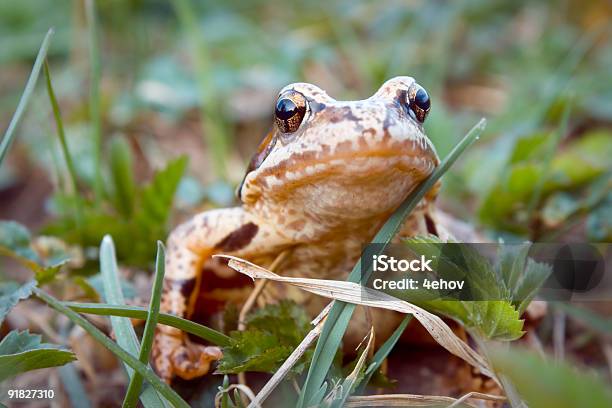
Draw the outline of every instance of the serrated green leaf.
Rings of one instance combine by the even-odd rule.
[[[10,221],[0,221],[0,255],[12,257],[35,273],[36,279],[40,284],[50,282],[64,264],[68,262],[68,256],[64,253],[54,253],[47,259],[42,260],[32,247],[31,236],[27,228],[18,223]]]
[[[9,312],[20,300],[28,298],[32,293],[32,288],[36,286],[36,281],[30,281],[20,286],[20,285],[15,282],[0,282],[0,326]]]
[[[60,366],[75,360],[76,356],[72,352],[60,349],[59,346],[46,343],[41,343],[41,335],[31,335],[28,331],[19,332],[15,330],[9,333],[0,343],[0,381],[17,375],[24,372],[36,369]]]
[[[288,301],[283,301],[276,305],[270,305],[250,313],[246,320],[247,327],[245,331],[231,331],[232,344],[224,349],[224,356],[218,368],[219,373],[236,373],[246,371],[273,372],[277,369],[298,345],[310,330],[309,320],[304,310],[294,302]],[[292,369],[293,373],[300,373],[305,367],[305,361],[308,361],[310,355],[308,351]]]
[[[530,408],[568,408],[581,407],[606,408],[612,406],[612,393],[609,387],[599,378],[589,373],[579,372],[565,362],[555,362],[544,360],[534,354],[516,349],[496,350],[490,355],[495,367],[512,381],[518,392]]]
[[[236,331],[231,333],[231,336],[234,341],[232,345],[223,349],[223,358],[220,362],[217,371],[224,374],[237,373],[246,371],[267,372],[271,372],[280,366],[293,350],[290,346],[281,345],[277,337],[270,333],[254,329],[243,331]]]
[[[500,251],[497,264],[493,264],[468,244],[453,244],[461,253],[452,256],[447,252],[456,248],[448,245],[435,236],[409,238],[405,243],[414,253],[429,256],[435,255],[436,266],[433,268],[446,278],[460,278],[465,280],[475,299],[486,299],[477,301],[447,300],[437,299],[418,301],[412,298],[406,299],[405,291],[394,292],[393,295],[415,303],[431,311],[443,314],[460,322],[473,333],[486,339],[507,340],[514,340],[522,336],[523,321],[513,299],[515,292],[506,286],[506,282],[522,279],[524,272],[522,268],[526,254],[521,252],[522,256],[511,256]],[[531,280],[525,280],[520,293],[528,296],[540,286],[533,288]],[[455,259],[464,261],[463,265],[456,265]],[[530,279],[535,279],[535,274],[531,274]],[[445,249],[441,249],[443,245],[447,245]]]
[[[31,247],[31,237],[30,233],[26,227],[16,222],[10,221],[0,221],[0,248],[13,253],[17,256],[36,262],[39,260],[37,255]]]
[[[527,261],[524,271],[513,290],[512,298],[515,305],[518,309],[519,314],[522,314],[536,294],[538,290],[546,280],[552,272],[552,268],[550,265],[536,262],[529,258]]]
[[[186,167],[188,161],[186,156],[183,156],[169,162],[163,170],[156,172],[151,182],[140,191],[138,214],[136,215],[136,219],[146,225],[152,222],[163,225],[166,221],[168,217],[175,192]]]
[[[131,235],[121,238],[117,237],[118,248],[127,247],[131,249],[127,252],[121,252],[120,256],[137,264],[146,264],[154,257],[154,251],[150,248],[154,248],[156,240],[163,240],[167,234],[167,224],[174,196],[187,164],[187,158],[183,156],[168,163],[164,169],[156,173],[150,183],[139,191],[136,203],[137,208],[131,228]],[[122,245],[125,239],[129,239],[129,245]]]

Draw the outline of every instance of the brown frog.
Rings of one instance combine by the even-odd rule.
[[[189,318],[193,314],[199,291],[210,290],[212,283],[235,273],[212,255],[222,253],[241,257],[264,266],[268,265],[282,252],[291,250],[278,270],[281,275],[335,279],[345,279],[358,258],[362,248],[413,189],[430,174],[439,162],[434,146],[425,134],[422,125],[430,109],[428,93],[410,77],[402,76],[389,80],[370,98],[357,101],[337,101],[316,86],[306,83],[290,84],[280,91],[275,108],[273,130],[263,139],[237,192],[242,204],[238,207],[208,211],[198,214],[172,232],[167,241],[166,276],[161,311]],[[160,326],[153,349],[154,364],[161,377],[168,382],[175,376],[190,379],[207,373],[212,362],[222,357],[220,349],[192,343],[184,332],[171,327]],[[426,196],[405,223],[396,239],[422,233],[442,234],[432,204],[438,189],[436,185]],[[297,298],[315,316],[324,305],[324,301],[269,284],[262,296],[269,301],[283,297]],[[394,328],[391,319],[372,319],[379,339]],[[352,326],[363,326],[365,313],[354,317]]]

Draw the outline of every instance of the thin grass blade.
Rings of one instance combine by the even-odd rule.
[[[89,46],[90,70],[90,84],[89,109],[94,150],[94,166],[95,170],[94,187],[95,197],[97,203],[101,198],[103,193],[103,189],[101,169],[102,134],[101,126],[100,87],[101,70],[99,45],[96,10],[94,0],[85,0],[85,12],[86,16]]]
[[[317,403],[320,401],[310,401],[319,390],[331,365],[333,355],[339,346],[355,307],[355,305],[339,302],[335,302],[326,321],[316,346],[314,356],[311,364],[297,404],[298,408],[304,408],[309,401]],[[373,243],[383,243],[380,249],[381,253],[388,243],[399,229],[403,221],[425,195],[466,149],[477,140],[484,128],[487,121],[483,118],[471,129],[427,179],[413,191],[400,207],[394,212],[372,240]],[[359,260],[348,277],[348,281],[357,283],[360,279],[367,280],[371,272],[371,267],[361,272],[361,260]]]
[[[148,314],[143,334],[139,355],[139,361],[146,365],[148,364],[150,351],[152,346],[155,329],[158,321],[161,297],[162,290],[165,271],[164,265],[165,261],[165,251],[162,243],[158,241],[157,246],[157,250],[155,274]],[[138,396],[142,387],[143,378],[140,374],[136,373],[131,378],[123,403],[123,407],[135,407],[138,399]]]
[[[407,315],[393,333],[377,351],[373,356],[373,360],[366,370],[363,380],[359,386],[357,392],[360,393],[364,391],[371,379],[374,373],[379,369],[383,362],[391,352],[412,318],[413,316]]]
[[[330,408],[342,408],[358,383],[360,379],[360,375],[364,367],[366,359],[370,349],[372,348],[374,340],[374,330],[372,326],[367,344],[365,348],[362,352],[352,372],[346,377],[342,383],[339,396],[331,401]]]
[[[125,302],[121,288],[116,260],[114,244],[111,237],[107,235],[103,238],[100,250],[100,265],[104,288],[104,296],[109,304],[124,305]],[[134,356],[139,354],[140,345],[130,320],[122,317],[111,316],[111,322],[118,344],[129,353]],[[163,406],[163,402],[153,389],[147,388],[141,397],[144,407],[150,407]],[[126,364],[126,370],[130,379],[134,377],[134,372],[132,368]]]
[[[47,91],[50,101],[56,124],[57,132],[65,162],[69,173],[72,191],[75,196],[78,195],[78,188],[76,172],[74,163],[67,144],[61,113],[52,84],[50,71],[47,61],[44,62],[44,71],[46,82]],[[83,216],[82,201],[79,199],[75,199],[75,223],[78,227],[83,225]]]
[[[1,165],[15,137],[15,132],[18,125],[28,104],[40,73],[41,68],[46,57],[47,53],[54,30],[52,28],[48,30],[42,43],[37,56],[23,93],[20,99],[15,112],[12,117],[8,127],[0,143],[0,165]]]
[[[75,324],[81,327],[93,337],[97,341],[124,362],[124,363],[144,377],[152,386],[160,394],[170,403],[175,407],[188,408],[189,406],[182,398],[156,375],[151,368],[144,365],[138,359],[111,340],[91,323],[74,311],[64,305],[57,299],[38,288],[34,288],[33,291],[36,296],[54,309],[63,314]],[[152,405],[158,407],[159,405]]]
[[[224,347],[231,345],[231,338],[222,333],[215,330],[191,321],[170,314],[160,313],[158,323],[171,326],[199,337],[217,346]],[[126,317],[134,319],[146,320],[148,315],[148,310],[141,307],[133,306],[123,306],[95,303],[63,302],[64,305],[79,313],[111,316]]]

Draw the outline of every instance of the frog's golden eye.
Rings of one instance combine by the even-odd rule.
[[[408,93],[408,106],[410,110],[417,120],[422,123],[425,119],[430,110],[431,104],[430,98],[428,94],[423,87],[415,83],[409,88]]]
[[[289,91],[280,95],[276,104],[275,111],[275,121],[280,131],[284,133],[293,133],[298,129],[306,113],[306,98],[301,93],[294,91]]]

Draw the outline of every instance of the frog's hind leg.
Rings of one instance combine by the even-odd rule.
[[[205,211],[176,228],[168,238],[164,286],[160,308],[161,312],[188,318],[192,315],[200,287],[204,285],[202,270],[205,263],[215,253],[225,253],[247,258],[271,251],[284,244],[285,239],[262,222],[240,208]],[[221,350],[217,347],[205,346],[191,342],[186,333],[174,327],[159,325],[154,341],[152,358],[156,371],[164,381],[169,383],[175,375],[185,379],[192,379],[207,373],[212,363],[222,357]]]

